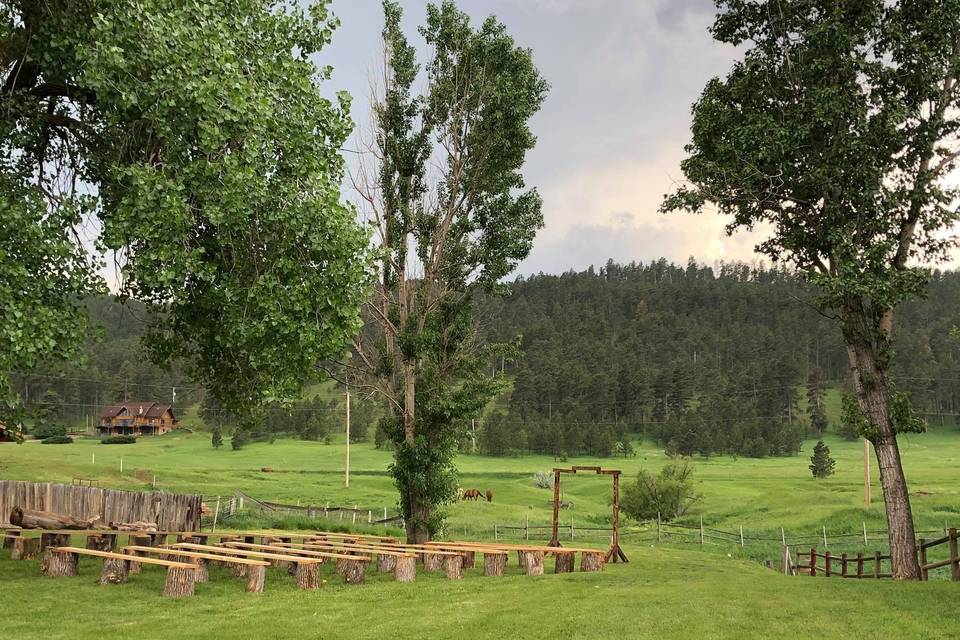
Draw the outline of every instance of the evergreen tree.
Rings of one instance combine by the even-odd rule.
[[[814,447],[813,453],[809,467],[814,477],[820,479],[825,478],[833,474],[835,470],[835,461],[830,455],[829,447],[820,439]]]
[[[212,431],[211,440],[212,447],[215,449],[219,449],[222,445],[223,442],[222,433],[220,426],[215,426]]]

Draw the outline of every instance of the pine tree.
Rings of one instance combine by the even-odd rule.
[[[830,455],[829,447],[820,439],[815,446],[809,467],[814,477],[819,479],[827,477],[834,474],[835,468],[835,460]]]

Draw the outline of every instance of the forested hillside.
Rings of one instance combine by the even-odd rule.
[[[811,304],[815,291],[787,272],[735,264],[678,266],[663,260],[647,264],[614,265],[575,273],[535,276],[514,282],[511,296],[490,303],[486,326],[492,336],[503,341],[522,334],[522,359],[501,364],[515,386],[502,411],[486,419],[480,445],[491,454],[523,449],[558,454],[619,452],[627,431],[641,431],[683,454],[724,452],[756,456],[796,453],[803,435],[825,426],[823,390],[843,386],[847,362],[837,321],[818,312]],[[901,389],[910,390],[918,410],[939,421],[955,414],[960,367],[960,342],[950,335],[960,313],[960,273],[935,273],[926,300],[904,306],[896,317],[896,380]]]
[[[836,407],[826,416],[824,396],[843,387],[847,363],[837,322],[813,309],[814,290],[786,272],[737,264],[679,266],[662,260],[646,264],[607,264],[604,268],[517,279],[511,286],[511,295],[482,302],[485,330],[496,340],[509,341],[521,336],[522,358],[495,363],[513,382],[512,392],[498,400],[496,408],[465,428],[464,446],[497,455],[528,451],[559,455],[629,453],[629,434],[641,433],[680,453],[731,453],[754,456],[795,454],[803,437],[824,428],[843,430]],[[78,425],[95,415],[100,405],[125,398],[171,402],[181,416],[195,408],[204,394],[179,371],[158,369],[149,362],[138,342],[145,329],[140,305],[99,298],[86,302],[101,334],[87,340],[87,362],[19,380],[22,395],[53,419]],[[900,388],[910,391],[916,408],[935,424],[954,421],[960,387],[960,340],[950,333],[960,318],[960,272],[934,273],[926,300],[904,306],[896,315],[896,380]],[[343,424],[339,394],[314,395],[288,412],[273,411],[257,438],[287,433],[320,440]],[[367,401],[354,407],[355,416],[369,422],[376,410]],[[354,438],[366,437],[366,431],[356,430]]]

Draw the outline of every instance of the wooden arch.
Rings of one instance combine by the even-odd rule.
[[[570,468],[553,468],[555,477],[554,484],[552,529],[552,536],[548,546],[558,547],[562,546],[559,541],[559,518],[561,474],[575,474],[579,471],[592,471],[599,475],[613,475],[613,502],[611,547],[608,551],[605,558],[606,562],[629,562],[619,543],[619,478],[622,470],[604,469],[598,466],[574,466]]]

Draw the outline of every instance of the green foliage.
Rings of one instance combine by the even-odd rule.
[[[41,442],[41,444],[69,444],[73,443],[73,439],[69,436],[63,435],[54,435],[56,436],[45,437]]]
[[[150,331],[145,341],[158,364],[182,359],[191,377],[241,417],[240,429],[259,421],[266,404],[295,395],[320,359],[339,353],[360,325],[359,308],[366,295],[367,236],[339,195],[344,166],[339,152],[351,129],[348,95],[325,99],[318,84],[331,74],[311,60],[330,40],[336,23],[321,0],[307,10],[279,0],[237,0],[226,11],[220,2],[156,0],[131,4],[94,0],[45,6],[28,3],[4,4],[0,44],[6,62],[0,128],[5,154],[2,168],[3,220],[16,235],[3,233],[4,269],[0,308],[17,314],[3,322],[0,370],[31,367],[47,356],[72,356],[83,334],[83,317],[76,305],[78,295],[103,288],[73,231],[83,218],[96,213],[99,249],[117,251],[121,259],[120,296],[144,301],[150,314]],[[31,320],[19,317],[29,308]]]
[[[828,477],[834,474],[836,462],[830,455],[830,448],[820,439],[814,447],[809,468],[814,478],[820,479]]]
[[[552,489],[554,485],[554,475],[548,472],[543,471],[539,471],[534,474],[533,479],[534,486],[544,489]]]
[[[135,436],[129,435],[116,435],[114,436],[109,436],[100,440],[101,444],[110,445],[119,445],[132,444],[136,443],[137,439]]]
[[[638,520],[648,520],[660,517],[664,522],[683,516],[692,506],[700,501],[701,497],[696,491],[693,484],[693,468],[689,461],[681,458],[673,458],[670,463],[663,467],[658,474],[654,475],[645,469],[641,469],[634,483],[626,485],[621,500],[621,509],[628,515]]]
[[[41,421],[33,427],[30,433],[36,439],[40,439],[41,440],[53,437],[64,436],[68,433],[66,427],[64,424]]]

